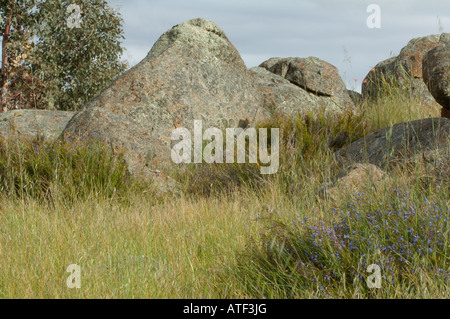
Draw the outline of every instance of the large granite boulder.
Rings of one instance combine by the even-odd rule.
[[[46,110],[13,110],[0,114],[0,135],[4,140],[11,138],[33,139],[37,137],[41,137],[47,140],[55,140],[60,136],[70,119],[74,116],[75,112],[52,111]]]
[[[295,115],[310,111],[321,109],[326,109],[335,111],[343,109],[329,97],[319,96],[310,93],[280,76],[271,72],[264,68],[260,67],[255,67],[250,69],[250,70],[254,75],[256,85],[263,98],[263,103],[265,107],[273,112],[295,117]]]
[[[442,107],[449,111],[450,111],[450,34],[446,33],[441,36],[438,46],[428,52],[423,59],[423,79],[431,94]]]
[[[426,105],[434,106],[435,102],[423,81],[422,64],[423,59],[427,52],[438,46],[440,35],[429,35],[429,36],[412,39],[401,51],[399,55],[383,61],[376,65],[368,74],[364,80],[362,86],[362,94],[364,99],[370,99],[377,98],[390,90],[390,86],[398,86],[416,96],[421,97]]]
[[[187,128],[193,133],[194,120],[202,120],[204,128],[214,127],[223,128],[238,127],[240,120],[252,123],[267,118],[268,112],[264,109],[261,95],[254,84],[254,80],[238,52],[221,29],[215,23],[199,18],[175,26],[160,37],[144,60],[118,78],[99,95],[88,103],[68,124],[64,132],[64,139],[78,138],[100,131],[106,141],[110,143],[115,152],[122,152],[131,172],[140,172],[146,175],[158,174],[172,164],[171,155],[171,135],[174,129],[181,127]]]
[[[400,123],[373,133],[351,144],[335,153],[338,160],[344,164],[355,163],[370,163],[382,168],[388,168],[400,161],[407,161],[414,160],[418,157],[431,159],[437,156],[441,156],[450,152],[450,119],[442,118],[430,118],[410,122]]]
[[[251,69],[259,78],[257,84],[266,99],[272,100],[275,105],[280,106],[283,111],[290,113],[307,109],[322,109],[340,112],[346,110],[354,110],[355,106],[347,91],[345,84],[339,75],[337,68],[330,64],[313,56],[308,58],[273,58],[264,62],[257,68]],[[264,69],[270,72],[265,72]]]

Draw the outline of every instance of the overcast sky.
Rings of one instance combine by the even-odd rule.
[[[360,85],[366,74],[379,62],[396,54],[413,38],[442,32],[450,32],[450,0],[341,0],[168,0],[108,0],[112,7],[118,8],[124,19],[125,39],[123,43],[128,52],[124,57],[134,64],[143,59],[160,36],[176,24],[195,18],[201,17],[214,21],[221,27],[238,50],[248,67],[253,67],[272,57],[302,57],[315,56],[336,66],[348,87],[360,91]],[[368,29],[367,20],[371,14],[366,11],[369,4],[377,4],[381,9],[381,28]]]

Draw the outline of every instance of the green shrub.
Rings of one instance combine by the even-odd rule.
[[[83,138],[78,142],[70,145],[59,140],[52,142],[47,141],[42,138],[38,138],[30,141],[20,140],[13,140],[3,141],[0,145],[0,193],[12,197],[43,199],[59,199],[70,200],[85,198],[91,195],[106,197],[121,196],[126,194],[138,186],[129,173],[121,155],[114,155],[110,148],[104,144],[100,138],[93,139],[89,141]]]

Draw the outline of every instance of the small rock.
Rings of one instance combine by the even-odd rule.
[[[320,197],[335,200],[344,194],[362,192],[363,187],[367,185],[374,187],[378,187],[383,180],[385,173],[378,166],[371,164],[356,163],[350,166],[329,182],[324,184],[319,192]]]
[[[335,153],[338,160],[342,163],[370,163],[378,166],[384,168],[396,163],[399,161],[410,160],[417,156],[441,149],[445,150],[450,147],[450,120],[445,118],[429,118],[410,122],[400,123],[388,128],[383,129],[373,133],[351,144]]]

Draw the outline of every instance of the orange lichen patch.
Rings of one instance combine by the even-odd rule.
[[[183,106],[180,104],[176,104],[172,105],[172,106],[168,108],[168,113],[170,114],[175,113],[175,114],[179,112],[179,111],[183,109]]]
[[[163,142],[171,143],[170,142],[172,141],[171,138],[170,138],[166,136],[162,136],[160,137]]]
[[[173,122],[175,128],[180,128],[182,125],[182,121],[180,120],[175,120],[174,123]]]
[[[163,82],[162,81],[154,80],[152,84],[154,87],[163,87],[165,86]]]
[[[133,162],[136,164],[141,164],[145,162],[145,158],[140,154],[138,154],[133,158]]]
[[[407,62],[410,71],[412,76],[416,78],[422,78],[422,62],[425,54],[437,46],[440,43],[436,40],[431,40],[426,37],[415,42],[410,42],[407,47],[403,49],[399,56],[402,60]]]
[[[113,152],[116,154],[120,154],[125,152],[125,148],[121,145],[114,145],[113,148]]]

